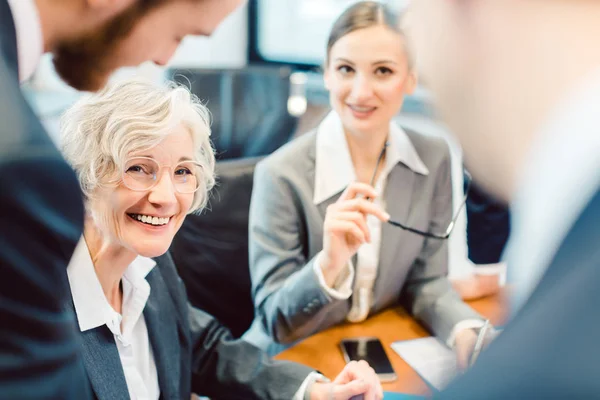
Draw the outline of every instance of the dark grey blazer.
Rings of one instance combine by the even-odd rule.
[[[595,195],[569,232],[533,293],[502,333],[481,356],[474,367],[439,395],[440,399],[474,400],[479,399],[501,400],[508,399],[600,399],[600,346],[598,340],[600,321],[597,310],[600,303],[600,209],[600,190]]]
[[[243,341],[231,339],[229,332],[210,315],[198,309],[189,306],[183,283],[177,273],[169,253],[156,259],[157,266],[145,277],[152,288],[144,311],[144,315],[155,360],[162,399],[190,399],[191,392],[215,399],[275,399],[290,400],[312,369],[295,363],[270,360],[263,351]],[[105,325],[83,333],[83,349],[84,363],[96,398],[102,400],[128,399],[129,395],[123,370],[113,335]]]
[[[351,300],[333,300],[320,286],[313,268],[315,257],[322,249],[323,237],[323,224],[327,206],[339,198],[340,193],[318,205],[313,204],[315,173],[316,145],[316,132],[311,132],[283,147],[257,165],[250,211],[250,264],[256,319],[244,338],[274,353],[283,348],[272,341],[288,344],[344,321],[351,307]],[[401,303],[428,328],[443,340],[448,338],[454,325],[461,320],[481,317],[464,303],[451,287],[447,278],[448,250],[446,241],[430,240],[390,225],[383,224],[378,274],[374,286],[374,298],[370,314]],[[395,219],[418,229],[444,232],[451,218],[452,204],[449,148],[443,139],[430,137],[406,131],[419,156],[429,170],[429,176],[418,174],[403,164],[397,164],[388,176],[384,194],[388,213]]]
[[[73,171],[64,161],[20,91],[18,72],[17,40],[11,11],[6,0],[0,0],[0,399],[85,399],[89,396],[80,354],[79,339],[73,310],[64,310],[64,303],[70,299],[66,271],[70,258],[82,232],[83,222],[83,205],[78,182]]]

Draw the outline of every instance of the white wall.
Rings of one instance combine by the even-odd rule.
[[[248,44],[247,6],[243,6],[230,15],[210,38],[200,37],[190,37],[186,38],[172,60],[170,65],[180,67],[236,68],[245,66],[247,63],[247,42]]]

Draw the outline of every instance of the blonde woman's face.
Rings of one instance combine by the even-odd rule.
[[[330,102],[333,109],[338,113],[346,130],[353,132],[368,134],[369,132],[386,130],[391,120],[401,109],[405,94],[413,93],[417,80],[410,70],[403,36],[381,24],[373,27],[356,30],[340,38],[331,48],[325,73],[325,84],[330,93]]]
[[[139,255],[147,257],[155,257],[164,254],[169,248],[174,236],[180,228],[194,200],[194,193],[180,194],[175,188],[173,168],[182,161],[194,159],[194,144],[189,130],[182,125],[178,125],[161,143],[147,151],[130,154],[128,158],[143,157],[154,159],[161,168],[156,177],[156,185],[147,191],[135,191],[124,185],[122,181],[117,185],[100,189],[92,204],[94,219],[104,236]]]

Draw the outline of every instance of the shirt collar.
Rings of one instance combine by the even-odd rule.
[[[30,78],[34,73],[43,54],[43,38],[39,14],[34,0],[7,0],[13,16],[16,30],[19,72],[20,81],[22,82]]]
[[[513,312],[521,306],[535,287],[567,234],[585,206],[589,202],[600,185],[600,136],[597,131],[600,124],[600,70],[589,77],[560,104],[535,139],[511,205],[511,222],[513,226],[505,257],[509,265],[509,278],[517,285],[513,302]]]
[[[337,114],[333,111],[326,116],[317,129],[315,171],[315,188],[313,200],[314,204],[319,204],[336,194],[342,191],[352,182],[357,180],[352,162],[348,145],[345,136],[341,120]],[[395,122],[391,120],[390,125],[384,172],[384,177],[399,163],[403,163],[414,172],[423,175],[428,175],[429,171],[421,159],[405,131]]]
[[[105,296],[95,270],[86,242],[82,236],[77,245],[67,268],[67,272],[78,322],[82,332],[107,324],[113,319],[115,312],[108,302]],[[147,275],[155,266],[156,262],[149,258],[138,256],[127,268],[124,275],[133,285],[144,280]]]

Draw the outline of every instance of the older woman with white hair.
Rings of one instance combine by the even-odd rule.
[[[209,138],[209,115],[207,110],[185,87],[161,86],[141,81],[130,81],[110,87],[99,94],[84,97],[65,113],[62,123],[62,151],[77,173],[85,199],[87,213],[83,234],[67,270],[73,303],[82,337],[83,358],[93,391],[97,399],[189,399],[192,392],[216,398],[239,399],[315,399],[328,398],[343,399],[362,394],[368,399],[382,398],[381,387],[372,369],[364,363],[350,363],[333,382],[328,382],[318,374],[299,364],[270,361],[262,351],[245,342],[232,340],[227,331],[211,316],[188,305],[184,287],[167,252],[173,238],[188,214],[200,211],[207,201],[208,193],[214,182],[215,159]]]

